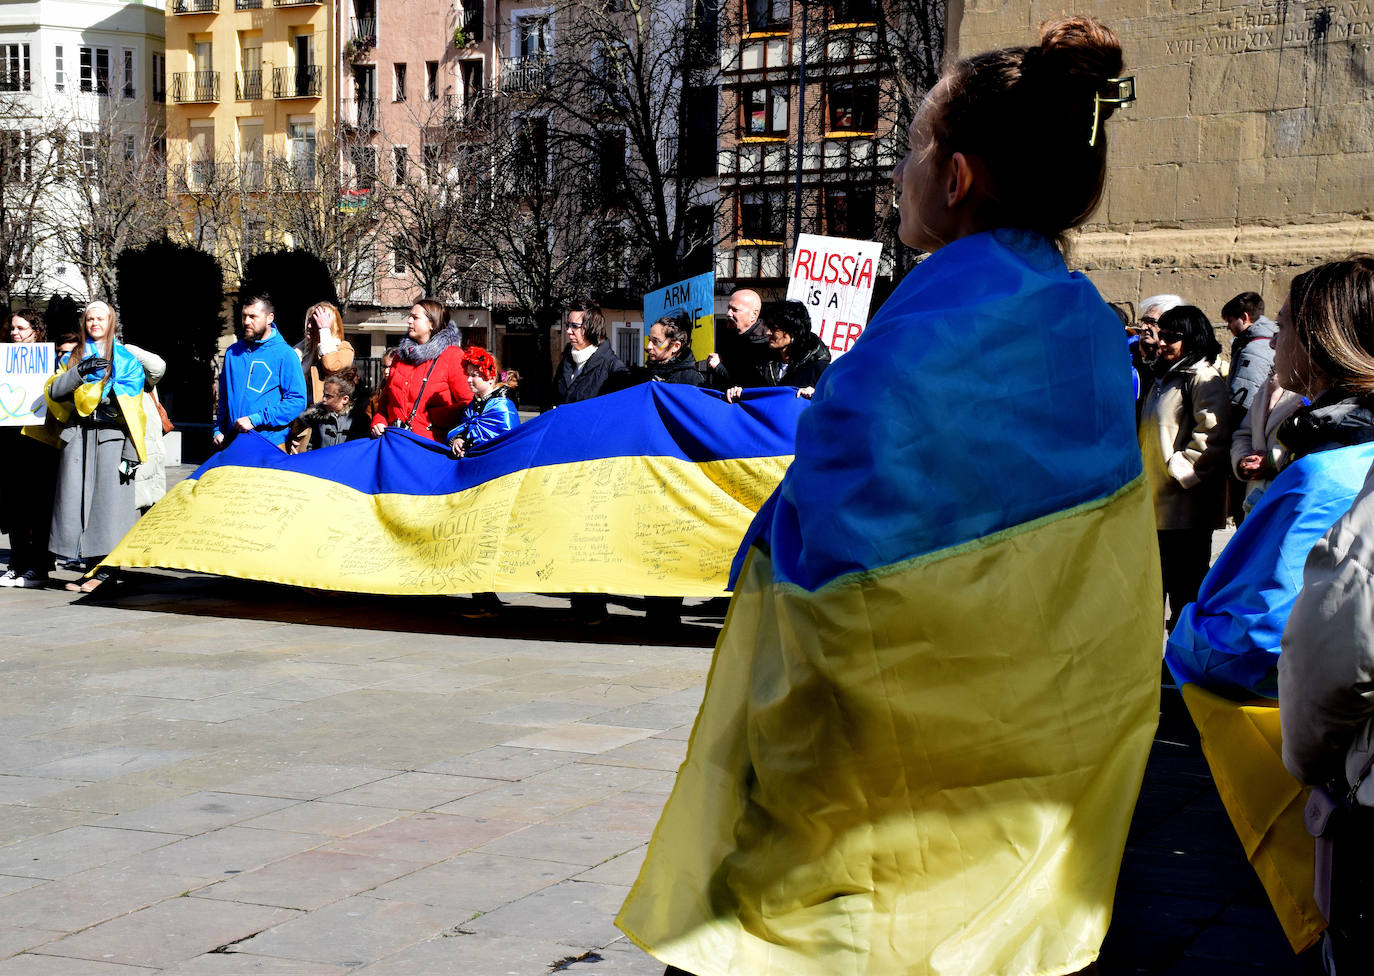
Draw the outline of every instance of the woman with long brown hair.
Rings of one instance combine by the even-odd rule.
[[[29,437],[21,436],[21,427],[1,427],[0,432],[0,455],[10,467],[10,473],[0,481],[0,530],[9,536],[11,554],[7,572],[0,579],[0,587],[42,587],[55,566],[48,545],[56,471],[56,457],[52,449]],[[34,308],[21,308],[11,314],[0,340],[12,343],[43,343],[48,341],[44,316]]]
[[[88,304],[81,316],[83,344],[62,359],[48,392],[49,431],[56,427],[60,456],[49,547],[59,556],[82,560],[93,570],[136,521],[135,470],[146,457],[144,440],[146,424],[141,400],[146,378],[140,362],[116,339],[117,319],[115,309],[101,300]],[[102,568],[83,582],[67,583],[67,589],[90,592],[111,578],[111,571]]]
[[[466,378],[460,334],[456,326],[447,320],[447,309],[440,301],[425,298],[418,300],[412,307],[407,320],[407,335],[403,338],[371,422],[371,436],[379,438],[388,427],[399,427],[431,440],[438,440],[455,425],[473,395]]]

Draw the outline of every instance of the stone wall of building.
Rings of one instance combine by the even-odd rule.
[[[1128,74],[1137,78],[1138,100],[1106,124],[1110,141],[1108,189],[1100,209],[1074,240],[1070,264],[1088,271],[1108,300],[1131,301],[1160,292],[1177,292],[1219,320],[1221,303],[1238,292],[1255,289],[1276,311],[1294,274],[1317,263],[1374,247],[1374,0],[1299,3],[1288,0],[1102,0],[1090,3],[995,0],[951,0],[951,49],[963,55],[994,47],[1033,43],[1044,20],[1066,13],[1090,13],[1112,26],[1122,38]]]

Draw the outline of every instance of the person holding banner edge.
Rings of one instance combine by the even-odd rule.
[[[44,586],[54,568],[54,560],[48,549],[48,543],[56,475],[57,455],[51,448],[32,438],[21,436],[21,428],[0,428],[0,452],[17,475],[0,480],[0,530],[9,535],[11,552],[8,570],[0,579],[0,588],[30,588]],[[45,322],[41,313],[32,308],[22,308],[11,314],[5,339],[12,344],[48,342]]]
[[[734,594],[685,761],[617,925],[674,972],[697,976],[966,973],[970,976],[1062,976],[1092,966],[1109,923],[1118,867],[1158,716],[1161,626],[1153,515],[1135,438],[1129,363],[1120,353],[1120,322],[1084,276],[1068,272],[1058,244],[1098,206],[1105,179],[1107,117],[1133,96],[1116,34],[1092,18],[1068,17],[1043,26],[1039,43],[977,55],[951,65],[910,126],[910,150],[894,172],[903,244],[934,253],[911,272],[849,350],[826,371],[799,422],[793,465],[754,521],[732,571]]]

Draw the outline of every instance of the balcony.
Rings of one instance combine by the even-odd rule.
[[[466,128],[488,128],[492,120],[492,106],[497,92],[488,88],[469,89],[465,96],[444,95],[444,119],[446,123]]]
[[[263,4],[263,0],[235,0],[235,10],[255,10],[262,9]]]
[[[541,91],[553,82],[553,60],[548,54],[541,54],[503,60],[500,70],[500,86],[503,91],[514,93],[533,93]]]
[[[370,48],[376,46],[377,30],[377,20],[374,16],[370,18],[350,18],[350,38],[356,45]]]
[[[378,132],[379,110],[379,101],[375,99],[345,99],[342,104],[342,120],[344,125],[362,132]]]
[[[219,72],[211,70],[173,73],[172,98],[175,103],[202,103],[219,101]]]
[[[263,72],[261,68],[242,72],[236,75],[236,99],[241,100],[258,100],[264,98],[263,87]]]
[[[239,165],[238,175],[241,189],[254,190],[262,189],[265,183],[265,164],[261,159],[243,159]]]
[[[173,7],[173,12],[178,15],[189,14],[214,13],[219,11],[219,0],[174,0]]]
[[[322,90],[322,67],[312,64],[293,67],[281,67],[273,69],[273,97],[277,99],[306,98],[320,97]]]
[[[220,181],[220,177],[223,171],[222,167],[212,160],[202,159],[189,161],[185,164],[184,179],[185,190],[193,192],[203,191],[217,185]]]
[[[273,0],[273,6],[278,7],[314,6],[323,4],[323,0]]]

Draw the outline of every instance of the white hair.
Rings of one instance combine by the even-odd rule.
[[[1156,308],[1160,315],[1184,304],[1184,300],[1176,294],[1159,294],[1141,301],[1139,307],[1142,314]]]

